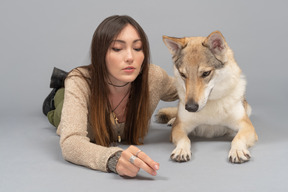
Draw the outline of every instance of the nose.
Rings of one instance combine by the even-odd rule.
[[[134,59],[133,53],[132,50],[127,50],[127,52],[125,60],[127,63],[132,63]]]
[[[185,106],[185,109],[190,112],[196,112],[197,111],[199,107],[198,103],[197,103],[193,100],[191,99],[190,101],[189,99]]]

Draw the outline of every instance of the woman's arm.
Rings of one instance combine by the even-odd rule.
[[[165,70],[158,66],[153,64],[150,64],[149,75],[149,82],[150,92],[152,97],[151,99],[156,101],[152,101],[152,102],[156,102],[158,105],[159,100],[168,101],[174,101],[178,99],[177,88],[176,90],[175,82],[175,78],[171,76],[168,75]]]
[[[60,145],[62,150],[62,154],[64,159],[75,164],[84,166],[89,168],[106,172],[108,171],[107,164],[109,158],[119,151],[122,151],[122,149],[118,147],[104,147],[90,142],[88,130],[88,100],[90,92],[89,87],[86,81],[82,77],[77,76],[77,72],[72,72],[65,81],[65,88],[64,101],[61,118],[60,124],[57,131],[60,135]]]
[[[169,76],[164,69],[160,68],[162,74],[162,78],[161,85],[162,85],[161,100],[166,101],[174,101],[178,99],[178,95],[175,83],[175,77],[173,76]]]

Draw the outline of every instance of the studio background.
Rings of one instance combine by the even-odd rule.
[[[288,28],[287,23],[288,14],[287,10],[288,4],[285,0],[263,1],[205,0],[180,0],[176,1],[166,0],[147,0],[143,1],[127,0],[107,0],[103,1],[89,0],[24,0],[0,0],[0,85],[1,89],[0,100],[0,191],[103,191],[232,191],[287,191],[288,152],[287,125],[288,92],[287,63]],[[169,75],[173,75],[171,55],[162,40],[162,35],[178,37],[191,36],[207,36],[215,30],[220,30],[234,53],[236,60],[246,76],[248,83],[246,97],[253,109],[251,118],[260,139],[251,150],[252,158],[250,162],[240,165],[230,164],[227,160],[230,143],[222,139],[204,140],[200,139],[192,142],[192,160],[186,163],[174,163],[168,159],[174,147],[169,141],[170,128],[152,121],[150,130],[144,145],[139,147],[161,164],[158,176],[153,177],[141,171],[137,178],[129,179],[113,174],[109,174],[74,165],[63,160],[59,143],[59,138],[45,116],[42,113],[42,103],[50,91],[49,82],[53,66],[68,71],[78,66],[90,64],[90,45],[95,29],[104,18],[116,14],[124,14],[132,16],[144,29],[149,39],[153,63],[165,69]],[[169,103],[161,102],[157,107],[176,106],[177,102]]]

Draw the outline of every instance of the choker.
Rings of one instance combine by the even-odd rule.
[[[116,87],[124,87],[130,83],[131,82],[128,82],[123,85],[116,85],[109,82],[108,83],[108,84],[113,86]]]

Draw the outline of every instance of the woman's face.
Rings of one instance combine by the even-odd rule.
[[[133,82],[136,78],[140,72],[141,68],[144,58],[144,54],[142,48],[142,42],[138,33],[132,25],[128,24],[128,25],[124,27],[120,33],[113,41],[107,51],[106,56],[106,63],[109,75],[109,81],[115,85],[122,85],[128,82]]]

